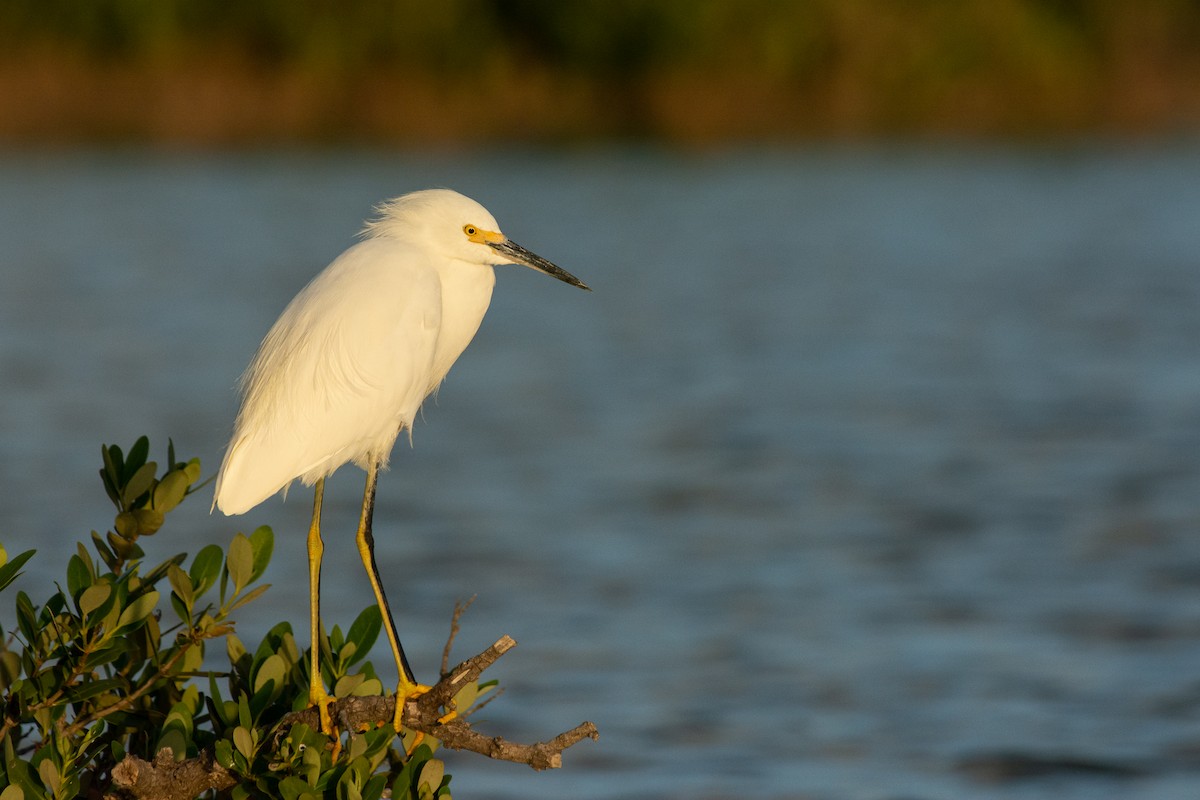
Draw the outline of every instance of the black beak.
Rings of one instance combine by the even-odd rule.
[[[551,262],[539,256],[508,238],[503,241],[496,243],[488,243],[494,250],[510,259],[515,263],[527,266],[584,290],[591,291],[589,287],[577,278]]]

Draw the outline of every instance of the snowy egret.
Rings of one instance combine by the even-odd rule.
[[[404,700],[427,689],[416,681],[400,643],[375,562],[372,520],[377,478],[401,430],[410,429],[422,401],[436,389],[476,333],[489,304],[498,264],[522,264],[585,290],[589,288],[571,274],[506,238],[491,214],[474,200],[447,189],[412,192],[378,206],[376,218],[367,222],[360,241],[341,254],[291,301],[264,339],[242,378],[242,404],[217,479],[213,505],[226,514],[242,514],[297,480],[315,487],[313,513],[307,541],[310,595],[310,703],[318,707],[324,731],[334,733],[328,710],[333,698],[324,689],[318,662],[319,579],[323,549],[320,519],[325,478],[349,461],[367,471],[356,541],[380,611],[399,674],[394,719],[398,731]]]

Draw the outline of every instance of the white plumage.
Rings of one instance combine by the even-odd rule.
[[[298,479],[309,486],[351,460],[365,469],[372,460],[385,463],[399,432],[411,424],[422,401],[439,383],[480,324],[495,281],[491,268],[448,263],[443,268],[475,272],[465,284],[472,298],[471,307],[445,312],[439,263],[402,238],[374,236],[348,249],[296,296],[267,335],[243,379],[243,403],[217,483],[216,504],[225,514],[243,513]],[[446,352],[451,340],[459,345],[455,352]]]
[[[515,262],[512,251],[471,240],[462,230],[466,225],[499,235],[495,218],[476,202],[450,190],[429,190],[410,194],[381,205],[378,218],[366,224],[363,240],[340,255],[292,300],[266,337],[242,379],[243,403],[217,481],[214,505],[226,514],[242,514],[298,479],[308,486],[350,461],[365,469],[373,461],[385,465],[398,433],[411,425],[423,400],[436,389],[477,331],[489,304],[494,282],[493,265]]]
[[[383,616],[401,677],[397,695],[410,696],[422,688],[412,676],[399,643],[375,565],[371,525],[377,470],[385,466],[398,434],[411,425],[423,400],[436,389],[474,336],[489,305],[495,279],[493,266],[509,263],[523,264],[587,290],[577,278],[504,237],[492,215],[475,201],[449,190],[428,190],[409,194],[378,206],[378,217],[366,224],[362,241],[346,250],[294,297],[266,336],[242,379],[242,404],[217,480],[213,506],[228,514],[242,514],[297,480],[316,486],[313,522],[309,535],[311,607],[310,628],[314,642],[318,634],[319,572],[323,549],[319,524],[324,478],[349,461],[365,469],[368,475],[357,541]],[[310,700],[321,708],[322,728],[333,732],[327,708],[331,700],[321,685],[316,646],[311,649]],[[402,704],[395,704],[398,727]]]

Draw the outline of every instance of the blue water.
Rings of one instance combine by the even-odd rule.
[[[40,547],[22,586],[59,579],[75,539],[112,522],[97,476],[99,445],[149,435],[160,459],[168,439],[215,471],[236,409],[235,382],[265,330],[293,294],[348,243],[376,200],[426,185],[452,186],[484,202],[513,237],[594,286],[589,295],[523,269],[502,270],[489,318],[381,482],[376,521],[380,561],[407,649],[420,677],[435,674],[454,601],[477,593],[456,650],[466,657],[508,632],[521,643],[494,671],[508,691],[484,711],[487,729],[516,739],[541,739],[590,718],[602,735],[567,752],[564,770],[542,774],[461,754],[448,756],[459,798],[785,798],[794,800],[1195,799],[1200,783],[1200,145],[1184,142],[1136,149],[1105,145],[1045,148],[889,147],[683,154],[662,151],[192,154],[125,151],[0,154],[0,536],[10,552]],[[149,545],[157,558],[271,523],[279,539],[268,595],[242,615],[239,632],[249,640],[283,617],[303,629],[306,594],[302,539],[310,497],[300,488],[237,519],[208,515],[208,496],[186,503]],[[372,600],[350,543],[362,474],[346,468],[327,490],[325,618],[344,624]],[[1011,754],[1134,769],[1130,777],[1063,767],[1017,780],[970,768]]]

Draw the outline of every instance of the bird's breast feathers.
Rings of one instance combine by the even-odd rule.
[[[398,243],[371,239],[348,250],[298,294],[269,332],[243,378],[243,403],[221,473],[217,504],[226,509],[223,491],[256,498],[250,506],[278,491],[298,476],[308,484],[349,461],[385,460],[400,429],[410,425],[428,390],[440,329],[441,285],[435,270]]]

